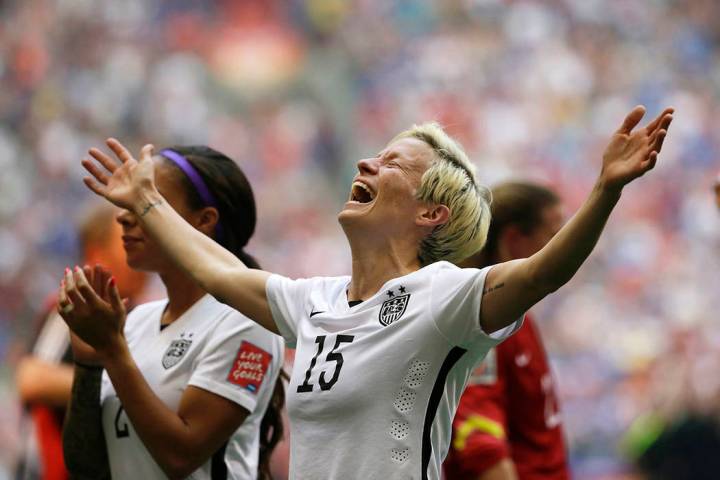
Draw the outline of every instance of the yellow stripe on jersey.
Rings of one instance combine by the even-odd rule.
[[[453,447],[457,450],[463,451],[466,446],[467,440],[470,435],[476,432],[486,433],[498,439],[504,439],[506,435],[502,424],[485,416],[477,415],[471,415],[457,428],[455,438],[453,442]]]

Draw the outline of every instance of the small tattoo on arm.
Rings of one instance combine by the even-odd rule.
[[[490,287],[484,290],[482,294],[485,295],[501,288],[505,286],[504,282]]]
[[[158,201],[153,203],[153,202],[147,204],[142,211],[139,216],[142,217],[146,215],[149,211],[149,210],[158,205],[162,204],[162,200],[158,200]]]

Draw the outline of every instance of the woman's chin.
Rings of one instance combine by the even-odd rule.
[[[141,256],[128,254],[126,258],[127,265],[133,270],[142,271],[152,271],[148,264]]]
[[[364,216],[361,212],[353,208],[347,208],[347,204],[345,209],[344,207],[338,214],[338,220],[340,224],[344,226],[353,224],[357,224]]]

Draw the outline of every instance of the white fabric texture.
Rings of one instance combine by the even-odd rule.
[[[269,277],[266,288],[273,317],[287,344],[296,348],[294,369],[288,389],[288,405],[291,427],[291,479],[440,478],[440,467],[449,446],[452,418],[469,375],[490,349],[519,328],[521,320],[492,335],[486,335],[478,323],[484,282],[489,269],[461,269],[447,262],[437,262],[405,276],[388,281],[374,296],[351,308],[346,300],[349,277],[292,280],[276,275]]]
[[[225,461],[229,479],[255,479],[257,475],[260,423],[272,395],[283,360],[283,343],[280,337],[271,333],[209,295],[205,295],[179,318],[162,330],[159,325],[167,300],[137,306],[128,316],[125,329],[126,337],[133,357],[153,391],[170,409],[177,410],[181,397],[188,386],[198,387],[235,402],[250,412],[242,424],[230,438],[224,452],[224,457],[215,461]],[[108,376],[104,372],[101,395],[104,431],[110,459],[113,479],[165,479],[165,475],[142,443],[125,412]],[[211,459],[191,475],[192,479],[211,479],[211,465]],[[248,352],[254,353],[248,361],[242,359]]]

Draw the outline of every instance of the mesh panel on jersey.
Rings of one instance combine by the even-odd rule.
[[[409,424],[406,422],[392,421],[390,432],[391,437],[397,440],[401,440],[407,437],[409,430]]]
[[[397,449],[399,448],[392,448],[391,451],[391,459],[396,462],[401,463],[405,462],[409,457],[409,448]]]
[[[401,413],[407,413],[413,410],[414,404],[416,397],[416,393],[405,388],[401,388],[397,395],[393,405]]]
[[[425,378],[429,370],[430,364],[431,363],[418,360],[414,360],[407,374],[404,379],[406,385],[411,388],[416,388],[420,386]]]

